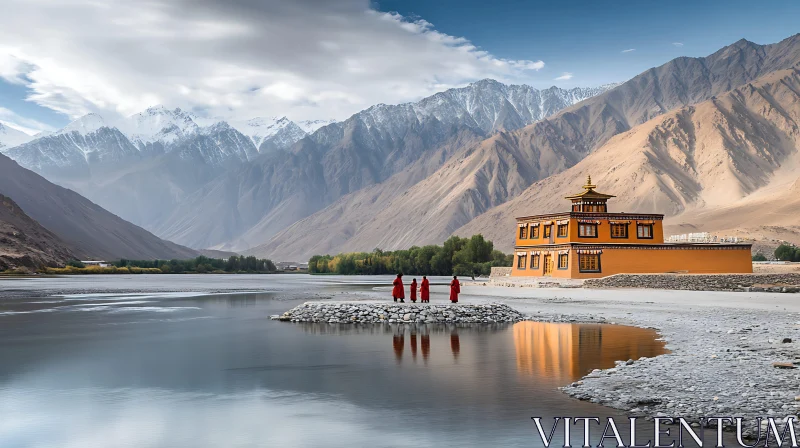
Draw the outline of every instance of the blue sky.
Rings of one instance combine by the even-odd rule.
[[[638,1],[583,1],[565,0],[548,2],[513,0],[478,1],[474,0],[380,0],[376,4],[379,9],[397,11],[406,16],[419,16],[430,22],[441,32],[469,38],[473,43],[499,57],[519,59],[541,59],[547,64],[538,81],[545,85],[562,72],[573,72],[573,78],[557,85],[595,85],[626,80],[651,67],[657,66],[679,56],[705,56],[742,38],[761,44],[775,43],[800,31],[800,1],[706,1],[702,0]]]
[[[679,56],[705,56],[741,38],[761,44],[777,42],[800,31],[800,1],[585,1],[538,2],[513,0],[476,1],[470,0],[405,1],[393,0],[284,1],[238,0],[157,0],[135,6],[123,0],[75,1],[66,6],[57,0],[0,0],[9,13],[0,18],[0,25],[6,32],[0,35],[0,121],[29,132],[58,128],[84,113],[97,112],[108,118],[126,116],[157,104],[194,110],[202,114],[240,119],[258,116],[285,115],[292,119],[343,118],[373,104],[412,101],[444,89],[486,77],[538,87],[592,86],[622,81]]]

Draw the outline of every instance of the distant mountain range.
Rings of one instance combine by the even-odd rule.
[[[401,186],[407,188],[432,173],[463,146],[482,140],[497,131],[519,128],[553,114],[562,109],[613,87],[538,90],[525,85],[507,85],[491,80],[483,80],[463,88],[447,90],[417,102],[398,105],[377,105],[358,113],[343,121],[325,126],[293,145],[289,150],[266,155],[218,177],[189,196],[163,221],[152,229],[161,236],[194,247],[210,247],[240,251],[266,242],[276,233],[345,196],[366,187],[376,186],[411,166],[421,167]]]
[[[276,259],[303,259],[316,253],[399,248],[441,242],[451,235],[485,234],[506,252],[512,248],[514,216],[563,210],[563,195],[577,191],[586,174],[591,174],[603,191],[617,195],[616,210],[666,213],[668,230],[682,233],[701,230],[800,240],[796,195],[800,169],[800,81],[800,34],[775,44],[759,45],[743,39],[702,58],[681,57],[651,69],[622,84],[588,88],[542,90],[486,80],[442,92],[413,103],[373,106],[340,122],[295,123],[285,118],[258,118],[237,123],[202,119],[179,109],[152,108],[113,125],[96,116],[85,116],[64,129],[0,151],[53,181],[77,191],[116,214],[164,238],[190,247],[238,251]],[[25,203],[0,189],[27,210]]]
[[[182,110],[154,107],[112,125],[96,114],[86,115],[60,130],[3,151],[5,155],[57,183],[77,191],[111,211],[170,240],[196,247],[244,249],[267,241],[275,232],[317,211],[343,195],[372,184],[378,184],[433,148],[449,146],[451,139],[477,141],[497,131],[522,127],[612,87],[537,90],[528,86],[507,85],[491,80],[483,80],[464,88],[448,90],[415,103],[374,106],[342,122],[310,121],[295,123],[285,118],[258,118],[238,123],[203,119]]]
[[[689,182],[683,170],[669,170],[643,147],[634,147],[600,163],[599,158],[606,148],[620,148],[626,136],[671,111],[699,104],[782,70],[795,70],[800,58],[800,36],[794,36],[779,43],[764,46],[741,40],[704,58],[679,58],[647,71],[617,87],[518,130],[507,131],[459,148],[441,167],[409,186],[401,180],[418,168],[412,167],[381,185],[353,193],[276,234],[269,242],[251,249],[248,253],[301,258],[314,253],[336,253],[341,251],[406,248],[410,246],[441,242],[452,234],[467,235],[482,233],[492,238],[498,247],[509,252],[513,245],[513,220],[515,216],[560,211],[565,207],[563,195],[579,188],[587,173],[600,182],[608,177],[605,190],[618,196],[618,206],[628,211],[643,210],[683,216],[684,224],[674,229],[676,233],[723,230],[732,232],[743,224],[741,218],[752,214],[726,215],[727,221],[717,220],[706,225],[693,217],[713,204],[696,202],[692,195],[675,195],[666,188],[655,198],[652,190],[642,186],[641,172],[620,170],[621,165],[645,158],[658,175],[656,185],[675,185],[678,191],[716,190],[711,177],[702,183]],[[728,201],[744,198],[777,177],[774,164],[790,168],[786,172],[800,172],[800,167],[793,157],[799,150],[793,135],[798,131],[793,118],[785,124],[770,124],[773,119],[781,123],[788,119],[774,113],[758,119],[759,112],[741,113],[751,117],[750,124],[726,135],[731,123],[704,120],[696,126],[717,131],[719,137],[697,148],[698,155],[717,151],[718,176],[740,179],[748,187],[732,189]],[[799,113],[796,92],[782,72],[777,75],[782,81],[769,85],[780,89],[782,100],[767,101],[759,107],[783,112],[789,118]],[[722,149],[738,145],[773,163],[751,165],[746,173],[737,173],[744,168],[727,159],[733,155]],[[800,242],[800,227],[791,232],[784,228],[758,232],[758,236],[790,238]],[[798,222],[799,213],[786,213],[777,223]],[[786,131],[763,131],[758,128],[773,125]],[[760,145],[746,143],[749,137],[761,142],[761,149],[755,150]],[[768,89],[755,90],[767,98],[771,97]],[[730,107],[737,113],[742,106],[734,104]],[[695,128],[685,130],[694,139]],[[694,169],[709,169],[705,164]],[[761,181],[747,184],[757,177]],[[324,227],[326,232],[313,232]]]

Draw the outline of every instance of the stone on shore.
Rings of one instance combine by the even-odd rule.
[[[718,291],[796,293],[800,292],[800,273],[784,273],[780,274],[619,274],[593,279],[588,279],[583,282],[583,288],[639,288],[673,290]]]
[[[441,305],[435,304],[391,303],[325,302],[307,302],[292,309],[279,316],[271,318],[283,321],[299,322],[356,323],[365,324],[398,323],[511,323],[524,320],[525,316],[505,304],[491,303],[475,305],[469,304],[451,304]]]

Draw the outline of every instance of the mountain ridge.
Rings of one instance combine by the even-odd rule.
[[[187,199],[155,230],[159,235],[195,247],[208,247],[230,250],[244,249],[237,240],[261,243],[277,232],[344,196],[367,186],[379,184],[423,156],[435,153],[450,140],[465,130],[480,138],[502,129],[519,127],[569,105],[587,95],[597,94],[597,89],[575,89],[568,91],[549,89],[549,93],[523,85],[507,85],[491,80],[483,80],[463,88],[449,89],[416,102],[393,105],[378,104],[364,110],[345,120],[325,126],[298,142],[287,151],[272,157],[262,156],[238,171],[225,174]],[[225,211],[217,214],[219,221],[200,220],[200,216],[207,216],[222,203]]]
[[[800,60],[800,37],[793,36],[778,43],[764,46],[740,46],[751,51],[746,55],[735,43],[704,58],[679,58],[646,71],[623,84],[521,129],[495,135],[463,153],[464,159],[445,165],[428,179],[404,192],[402,198],[361,211],[364,216],[359,229],[350,229],[348,238],[328,247],[330,251],[367,250],[377,247],[388,250],[442,241],[461,227],[476,232],[491,228],[489,223],[482,227],[469,227],[469,221],[514,198],[524,190],[519,185],[530,184],[570,168],[617,135],[628,131],[650,117],[658,117],[666,110],[696,104],[724,93],[729,85],[749,82],[760,76]],[[303,248],[315,245],[308,237],[310,229],[330,222],[336,215],[333,209],[324,209],[264,243],[246,252],[256,254],[270,253],[277,257],[301,258],[312,255]],[[531,165],[540,170],[539,174],[531,174]],[[339,209],[350,209],[346,204],[336,204]],[[421,207],[427,208],[424,214],[414,211]],[[403,231],[395,230],[399,222]],[[508,236],[491,234],[500,239]]]
[[[24,168],[9,158],[0,154],[0,194],[11,198],[27,215],[64,242],[73,255],[85,259],[95,258],[106,259],[130,258],[135,259],[154,259],[191,258],[197,255],[196,251],[161,239],[143,229],[128,222],[109,212],[73,191],[54,184],[30,170]]]
[[[732,231],[740,228],[764,226],[763,216],[770,216],[769,224],[779,226],[796,224],[796,214],[775,213],[774,208],[786,209],[786,204],[795,204],[796,191],[784,185],[798,185],[800,161],[800,65],[771,73],[720,96],[696,105],[682,108],[656,118],[615,137],[602,147],[567,171],[535,183],[519,196],[485,213],[456,231],[457,236],[480,232],[495,240],[499,247],[509,251],[513,244],[513,234],[504,235],[496,229],[512,228],[515,216],[557,212],[569,205],[561,197],[578,190],[581,179],[589,173],[600,190],[618,196],[608,205],[617,211],[664,213],[671,229],[689,228],[693,231]]]

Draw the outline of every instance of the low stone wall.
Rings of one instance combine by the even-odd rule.
[[[496,279],[501,278],[510,277],[512,272],[512,267],[491,267],[490,275],[490,279]]]
[[[646,288],[676,290],[720,291],[763,292],[776,292],[795,293],[800,292],[800,273],[788,273],[786,274],[646,274],[619,274],[597,279],[588,279],[583,282],[583,288]]]
[[[452,304],[448,305],[377,303],[339,302],[330,303],[322,302],[308,302],[292,309],[279,316],[271,316],[276,320],[296,322],[359,323],[510,323],[524,320],[524,315],[503,304],[494,303],[477,305],[466,305]]]

